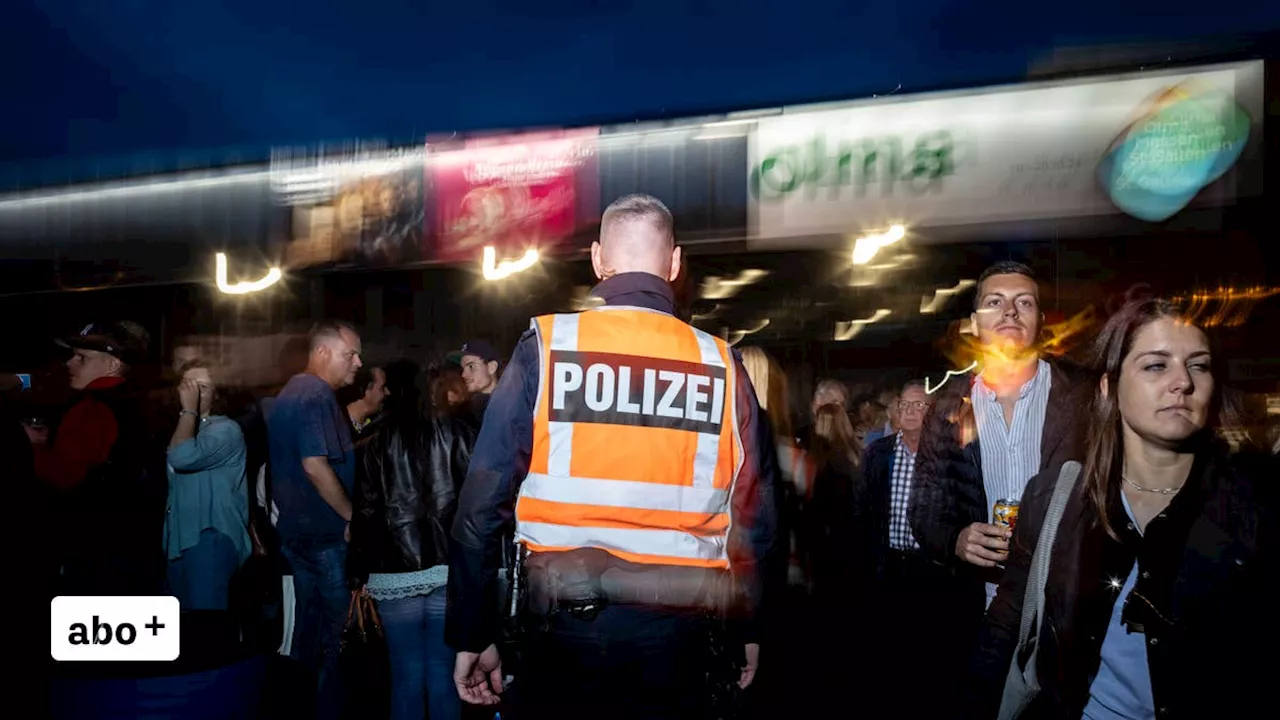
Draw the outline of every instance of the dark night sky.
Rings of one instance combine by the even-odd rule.
[[[254,157],[270,146],[363,138],[415,142],[429,132],[617,121],[870,94],[1014,80],[1055,47],[1228,35],[1280,28],[1280,3],[1260,0],[1079,0],[1052,3],[1003,0],[739,1],[685,0],[467,0],[463,2],[380,0],[6,0],[0,20],[0,59],[5,67],[0,162],[24,171],[51,159],[116,158],[137,152],[169,157],[201,150],[241,148]]]

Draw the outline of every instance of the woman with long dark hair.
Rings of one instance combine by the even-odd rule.
[[[1251,717],[1270,704],[1280,587],[1276,550],[1276,484],[1280,476],[1275,459],[1260,453],[1229,453],[1216,434],[1236,423],[1206,334],[1166,300],[1150,299],[1128,304],[1107,322],[1095,344],[1093,362],[1097,383],[1079,476],[1065,506],[1050,553],[1033,673],[1041,689],[1020,717],[1104,720],[1175,717]],[[975,668],[980,681],[971,683],[974,717],[995,717],[1012,660],[1015,673],[1028,666],[1026,653],[1015,654],[1031,562],[1061,469],[1053,467],[1032,480],[1024,496],[1002,582],[985,621]]]
[[[453,683],[454,654],[444,643],[445,594],[448,575],[449,530],[453,520],[458,492],[466,473],[476,435],[470,428],[446,416],[434,417],[416,389],[417,367],[404,362],[386,366],[389,394],[384,421],[360,449],[353,503],[349,564],[353,574],[375,600],[384,625],[391,664],[392,720],[420,720],[426,713],[434,720],[455,720],[461,716],[461,705]]]

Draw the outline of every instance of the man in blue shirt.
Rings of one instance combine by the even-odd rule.
[[[290,380],[276,398],[268,422],[268,430],[273,499],[280,513],[277,528],[285,557],[293,570],[297,615],[292,646],[292,657],[308,664],[318,673],[317,718],[338,718],[343,710],[342,683],[337,670],[338,650],[350,597],[346,574],[348,527],[352,512],[350,497],[354,485],[355,457],[350,423],[334,392],[352,383],[361,364],[361,340],[352,326],[334,320],[318,324],[311,332],[307,369]]]

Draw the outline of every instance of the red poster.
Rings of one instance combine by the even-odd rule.
[[[432,176],[435,216],[433,231],[436,260],[455,261],[479,259],[485,246],[495,246],[501,255],[515,253],[531,247],[544,251],[555,251],[585,222],[598,213],[598,181],[595,163],[597,130],[589,129],[469,141],[463,149],[428,154],[427,172]]]

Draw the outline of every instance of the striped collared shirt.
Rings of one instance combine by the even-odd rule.
[[[1020,501],[1027,482],[1039,472],[1041,460],[1041,445],[1051,384],[1051,371],[1047,362],[1039,359],[1036,374],[1020,388],[1011,423],[1006,424],[1003,411],[994,391],[985,384],[979,375],[972,388],[972,400],[979,441],[984,489],[987,497],[988,522],[993,521],[993,505],[1000,500]],[[994,596],[994,587],[988,586],[988,601]]]

